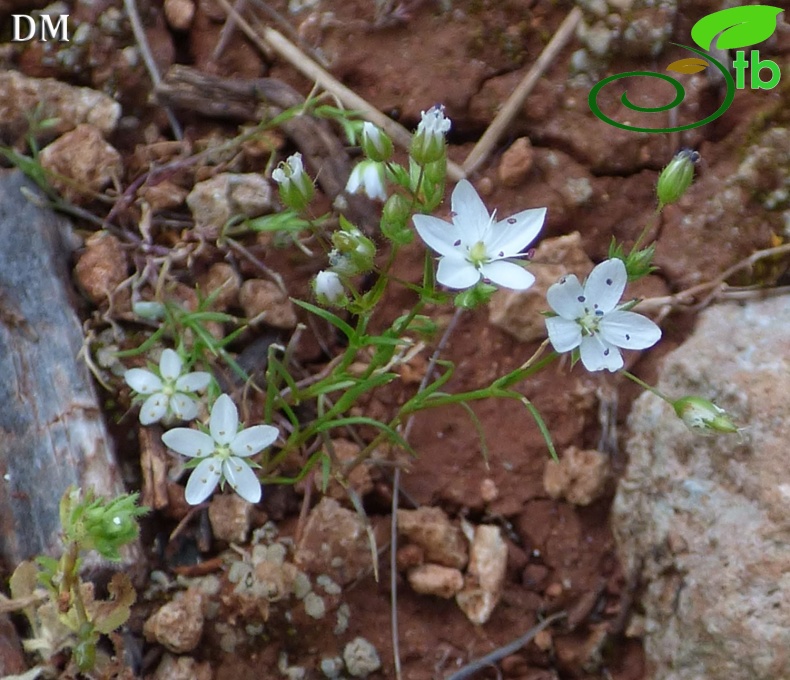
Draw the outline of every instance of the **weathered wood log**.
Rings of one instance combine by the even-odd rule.
[[[249,79],[231,79],[214,76],[177,64],[168,71],[156,89],[156,97],[162,103],[173,108],[192,111],[206,116],[242,122],[270,120],[286,109],[304,104],[304,98],[295,90],[284,82],[271,78]],[[307,115],[292,118],[282,123],[281,128],[303,155],[306,163],[324,193],[332,199],[342,196],[347,204],[346,217],[371,233],[379,223],[379,211],[366,196],[345,194],[345,187],[353,165],[344,146],[327,121]]]
[[[19,171],[0,173],[0,558],[9,572],[21,561],[40,554],[57,556],[61,553],[59,503],[64,492],[71,485],[93,490],[99,496],[114,497],[125,491],[87,366],[78,356],[83,344],[82,326],[70,302],[71,283],[68,270],[70,225],[66,219],[30,201],[22,192],[23,187],[34,195],[41,193]],[[125,554],[121,567],[128,569],[140,561],[141,549],[134,544]]]

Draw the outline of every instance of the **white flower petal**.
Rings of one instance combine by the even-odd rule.
[[[197,505],[203,502],[215,489],[221,477],[220,462],[213,457],[209,457],[201,462],[192,472],[186,485],[185,494],[186,501],[191,505]]]
[[[261,487],[260,482],[254,472],[245,461],[236,457],[232,456],[223,463],[223,472],[228,482],[238,495],[250,503],[257,503],[261,497]]]
[[[585,315],[584,304],[584,291],[576,276],[571,274],[563,277],[559,282],[550,286],[547,292],[547,301],[553,310],[562,318],[570,320],[575,320],[580,318]]]
[[[215,442],[208,434],[189,428],[174,428],[162,434],[162,441],[167,447],[180,454],[190,457],[202,457],[207,456],[213,453],[215,449]]]
[[[216,443],[223,445],[228,445],[236,437],[238,428],[238,412],[236,407],[231,398],[226,394],[222,394],[217,400],[212,408],[209,424],[210,433]]]
[[[449,223],[432,216],[419,214],[412,217],[416,230],[424,242],[432,249],[442,255],[461,254],[463,242],[457,230]]]
[[[597,305],[596,309],[606,314],[610,312],[617,306],[624,291],[627,281],[627,274],[625,266],[621,260],[615,258],[604,261],[595,267],[585,283],[584,294],[587,298],[587,306]]]
[[[198,405],[192,398],[182,393],[175,393],[170,399],[170,408],[174,415],[181,420],[188,421],[195,419],[198,415],[199,410]]]
[[[159,365],[160,373],[164,379],[171,380],[175,380],[181,373],[183,365],[181,357],[173,350],[168,348],[163,351],[160,360]]]
[[[490,255],[496,257],[504,257],[516,255],[535,239],[543,226],[547,212],[546,208],[539,208],[522,211],[491,226],[490,240],[487,244]]]
[[[356,193],[362,185],[363,181],[363,168],[360,162],[353,168],[348,180],[345,189],[347,193],[352,194]]]
[[[594,336],[586,336],[582,338],[580,349],[580,355],[582,363],[587,370],[592,372],[606,369],[612,372],[620,369],[623,365],[623,361],[622,356],[618,348],[604,341],[598,333]]]
[[[363,180],[364,190],[368,197],[372,199],[386,200],[387,196],[385,188],[385,179],[383,165],[371,161],[363,168]]]
[[[211,380],[211,374],[206,372],[192,372],[179,377],[175,384],[175,389],[180,392],[197,392],[206,388],[209,384]]]
[[[515,290],[524,290],[530,287],[534,283],[535,279],[534,275],[521,266],[513,262],[502,260],[497,260],[480,265],[480,273],[487,279],[497,285]]]
[[[128,369],[124,374],[124,380],[133,390],[140,394],[150,394],[161,391],[163,386],[162,382],[159,377],[146,369],[136,368]]]
[[[661,330],[653,321],[635,312],[616,310],[605,315],[600,324],[599,331],[605,341],[614,345],[627,349],[643,349],[653,346],[661,337]]]
[[[139,418],[142,425],[149,425],[162,419],[167,412],[168,402],[167,396],[159,392],[148,397],[143,404],[140,411]]]
[[[244,430],[238,433],[230,445],[231,451],[238,456],[244,457],[256,454],[273,443],[277,439],[279,432],[277,428],[269,425],[259,425],[244,429]]]
[[[545,319],[546,324],[550,341],[555,351],[560,353],[569,351],[579,346],[582,340],[582,334],[581,327],[577,322],[559,317],[550,317]]]
[[[482,240],[491,222],[491,217],[488,210],[471,183],[467,180],[461,180],[456,186],[452,194],[451,200],[452,220],[456,228],[455,232],[456,238],[460,238],[464,243],[473,244]]]
[[[469,262],[464,258],[459,255],[453,255],[440,258],[437,269],[436,278],[439,283],[453,289],[462,289],[467,288],[477,283],[480,278],[480,272]]]

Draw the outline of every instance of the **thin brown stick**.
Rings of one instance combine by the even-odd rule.
[[[672,295],[650,298],[640,301],[636,307],[643,312],[655,311],[664,313],[675,308],[694,306],[699,296],[704,296],[704,305],[710,304],[714,299],[721,297],[731,297],[742,300],[743,290],[731,295],[731,291],[727,291],[725,281],[736,273],[749,269],[758,261],[770,257],[790,254],[790,243],[757,251],[733,265],[711,281],[696,285]],[[785,289],[757,289],[750,292],[753,298],[761,295],[778,294],[772,291]]]
[[[155,88],[161,83],[161,77],[147,41],[144,29],[134,0],[124,0],[124,4],[132,29],[134,36],[139,48],[148,73]],[[170,108],[165,105],[163,108],[167,115],[175,139],[181,141],[183,138],[183,132],[179,122]]]
[[[532,90],[540,77],[558,54],[566,45],[582,16],[581,10],[576,6],[564,20],[555,34],[532,67],[510,96],[462,165],[462,170],[465,176],[476,170],[488,157],[494,147],[521,108],[526,98]]]
[[[497,663],[506,657],[513,654],[524,646],[533,639],[540,632],[556,621],[567,616],[566,611],[560,611],[548,617],[539,623],[515,640],[501,647],[486,655],[471,662],[446,678],[446,680],[464,680],[471,677],[487,666]]]
[[[276,30],[266,26],[262,27],[260,36],[255,30],[232,6],[227,0],[217,0],[225,11],[235,19],[237,25],[258,48],[265,51],[268,47],[348,108],[358,111],[367,120],[378,126],[392,138],[393,142],[406,149],[410,146],[412,135],[408,130],[385,115],[335,78]],[[454,181],[458,181],[466,176],[465,170],[448,159],[447,166],[448,177]]]

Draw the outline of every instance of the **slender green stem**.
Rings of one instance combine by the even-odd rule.
[[[643,381],[625,369],[621,369],[619,372],[623,375],[650,392],[654,394],[671,405],[674,403],[670,398],[665,395],[656,388]]]
[[[638,237],[631,249],[629,254],[632,254],[637,251],[642,241],[653,227],[655,226],[658,219],[660,218],[662,207],[658,207],[653,214]]]

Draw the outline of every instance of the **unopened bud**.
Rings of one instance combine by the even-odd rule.
[[[689,149],[681,149],[659,175],[657,185],[657,192],[659,203],[659,209],[668,204],[677,202],[685,193],[693,181],[695,165],[700,159],[699,153]]]
[[[369,122],[365,122],[362,131],[361,145],[364,152],[370,160],[380,162],[385,162],[389,160],[393,152],[393,144],[391,140],[380,128]]]
[[[410,201],[400,194],[393,194],[384,205],[382,212],[381,225],[381,230],[383,235],[397,245],[405,245],[412,242],[414,238],[414,232],[409,225],[409,221],[412,215],[412,206]]]
[[[672,404],[675,411],[689,429],[696,433],[709,435],[717,433],[734,433],[739,430],[724,410],[707,400],[699,397],[689,396],[677,400]]]
[[[336,253],[344,258],[353,270],[353,274],[364,273],[372,268],[376,250],[374,243],[357,228],[346,222],[347,227],[333,233],[331,239]],[[339,271],[334,265],[334,270]]]
[[[301,154],[297,153],[291,156],[272,172],[272,178],[278,185],[281,199],[285,205],[297,211],[304,209],[312,199],[315,191],[313,181],[304,170]]]
[[[329,305],[343,306],[347,300],[345,289],[341,280],[337,273],[330,271],[320,271],[316,276],[313,286],[317,298],[322,304]]]
[[[438,161],[445,157],[446,151],[446,143],[445,136],[451,126],[451,121],[444,116],[444,106],[438,105],[421,114],[422,118],[417,130],[413,137],[410,152],[411,157],[420,165],[424,165]]]

